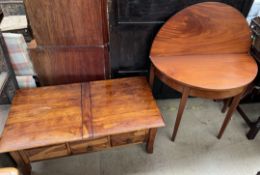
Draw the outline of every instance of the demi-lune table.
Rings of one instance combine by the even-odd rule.
[[[172,138],[174,142],[179,126],[188,96],[193,96],[212,99],[224,99],[234,97],[232,103],[217,137],[221,138],[231,118],[233,113],[237,106],[243,93],[247,87],[254,79],[257,73],[257,66],[253,58],[249,55],[249,51],[251,43],[251,33],[246,20],[241,13],[232,7],[222,3],[212,2],[206,2],[193,5],[179,12],[169,19],[156,36],[151,49],[150,58],[152,63],[150,73],[150,83],[152,86],[155,76],[172,88],[182,93],[182,97],[180,102]]]

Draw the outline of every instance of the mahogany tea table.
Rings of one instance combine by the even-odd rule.
[[[223,123],[218,135],[219,140],[221,138],[240,100],[241,96],[247,87],[254,79],[257,73],[257,66],[253,58],[249,55],[249,51],[251,43],[251,33],[246,20],[239,11],[230,6],[221,3],[213,2],[206,2],[193,5],[179,12],[168,20],[164,26],[160,30],[155,38],[151,49],[150,58],[152,63],[150,73],[150,84],[153,85],[155,75],[163,82],[172,88],[182,93],[182,97],[180,103],[174,128],[172,139],[174,141],[179,127],[188,96],[192,96],[213,99],[224,99],[233,97],[232,103]]]
[[[9,152],[24,175],[31,175],[31,162],[85,153],[98,151],[125,145],[141,143],[146,143],[146,149],[148,153],[152,153],[157,129],[164,126],[164,122],[152,94],[146,78],[142,77],[135,77],[112,80],[95,81],[86,83],[54,86],[32,89],[26,89],[17,91],[12,104],[9,115],[0,143],[0,153]]]

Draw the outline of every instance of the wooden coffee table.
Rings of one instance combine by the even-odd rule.
[[[86,83],[46,87],[34,89],[18,90],[14,98],[6,125],[0,143],[0,153],[9,152],[14,159],[23,174],[28,175],[31,173],[31,162],[72,155],[103,150],[124,145],[140,143],[147,143],[147,152],[152,153],[157,128],[165,125],[152,94],[147,80],[143,77],[137,77],[135,78],[127,78],[112,80],[97,81]]]
[[[153,43],[150,56],[152,62],[150,74],[150,83],[152,86],[155,75],[167,85],[182,93],[182,95],[173,133],[172,140],[174,141],[176,136],[188,96],[193,96],[212,99],[224,99],[234,97],[231,105],[217,138],[221,138],[227,125],[231,118],[233,113],[237,106],[243,93],[247,87],[254,79],[257,73],[257,66],[253,58],[248,54],[251,43],[251,33],[245,18],[237,10],[230,6],[221,3],[213,2],[206,2],[191,6],[181,11],[169,19],[167,23],[163,26],[157,35]]]

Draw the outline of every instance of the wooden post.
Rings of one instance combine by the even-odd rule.
[[[157,128],[154,128],[149,130],[149,135],[147,141],[146,149],[147,153],[151,153],[149,154],[153,153],[153,148],[156,135],[157,131]]]
[[[228,124],[232,117],[233,113],[236,109],[240,101],[241,97],[244,94],[242,93],[238,95],[233,98],[231,105],[228,111],[224,121],[217,137],[218,137],[219,140],[222,136]]]
[[[187,87],[185,87],[183,91],[182,97],[180,103],[176,119],[174,129],[172,136],[172,141],[176,141],[175,140],[179,126],[179,124],[180,124],[184,109],[185,109],[186,104],[189,94],[190,89]]]
[[[23,175],[31,175],[31,167],[30,162],[26,155],[25,155],[23,151],[18,151],[14,152],[10,152],[11,157],[13,158],[17,165],[19,170],[20,170]]]

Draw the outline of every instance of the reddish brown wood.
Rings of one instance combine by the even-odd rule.
[[[140,130],[138,131],[137,131],[126,133],[114,135],[111,136],[111,146],[120,146],[129,144],[144,143],[146,141],[146,137],[148,132],[147,130]]]
[[[53,158],[62,157],[70,155],[69,150],[66,145],[67,144],[58,144],[60,145],[55,145],[44,147],[29,149],[25,151],[27,156],[28,156],[29,160],[29,162],[28,163],[37,161],[49,159]]]
[[[107,23],[106,12],[106,0],[54,0],[24,0],[25,5],[28,18],[33,31],[34,36],[37,41],[39,45],[83,45],[105,45],[108,41]]]
[[[114,80],[106,80],[100,81],[90,82],[90,88],[91,104],[92,118],[93,136],[94,138],[103,136],[116,134],[140,130],[150,128],[156,128],[164,126],[164,123],[162,119],[158,108],[153,98],[149,85],[147,81],[144,77],[137,78],[126,78]],[[84,117],[88,117],[88,115],[83,116],[83,121],[85,121]],[[87,89],[83,89],[84,92]],[[88,100],[87,98],[82,100]]]
[[[20,90],[16,91],[16,94],[13,100],[9,115],[0,143],[0,152],[7,152],[20,150],[44,146],[78,140],[82,138],[82,126],[81,103],[81,84],[73,84],[71,85],[66,85],[33,89]]]
[[[157,130],[155,127],[154,129],[150,129],[149,131],[148,140],[147,138],[147,143],[146,147],[147,153],[151,153],[149,154],[153,153],[153,151],[154,143],[157,131]]]
[[[190,89],[187,86],[183,91],[182,97],[180,103],[176,119],[174,128],[172,136],[172,141],[176,141],[175,140],[177,133],[181,120],[183,114],[184,108],[185,110],[186,103],[188,99]]]
[[[249,54],[249,50],[251,42],[251,33],[246,20],[237,10],[225,4],[216,2],[206,2],[193,5],[181,11],[169,19],[167,23],[163,26],[155,38],[152,47],[150,55],[154,71],[156,76],[169,86],[182,93],[183,97],[179,109],[172,138],[173,141],[176,135],[183,111],[185,102],[185,97],[192,96],[214,99],[224,99],[237,96],[243,92],[246,88],[254,79],[258,70],[255,60]],[[223,124],[219,137],[221,137],[229,120],[234,112],[231,108]],[[190,89],[188,93],[182,89]],[[236,98],[237,100],[233,106],[240,100]],[[152,74],[152,80],[154,75]]]
[[[72,151],[73,154],[87,153],[90,152],[100,151],[111,147],[109,143],[109,141],[108,137],[102,137],[104,138],[100,138],[92,140],[87,140],[75,142],[70,143],[70,147]]]
[[[257,66],[255,60],[247,53],[242,54],[231,54],[209,55],[190,55],[180,56],[158,57],[153,57],[152,60],[153,63],[156,67],[162,74],[166,75],[177,82],[183,86],[190,86],[196,89],[215,91],[234,90],[240,87],[243,87],[251,83],[254,79],[257,73]]]
[[[82,86],[82,120],[82,134],[84,139],[87,139],[93,137],[93,129],[92,118],[93,120],[92,113],[92,108],[91,95],[90,84],[88,83],[83,83]]]
[[[51,0],[24,0],[28,19],[32,28],[35,39],[34,43],[29,44],[35,48],[30,50],[30,55],[31,55],[34,67],[38,75],[41,85],[55,85],[105,79],[110,77],[110,66],[108,50],[108,40],[107,4],[106,0]]]
[[[244,94],[240,94],[236,96],[235,95],[234,99],[233,99],[229,109],[227,113],[224,121],[217,137],[220,139],[222,136],[229,122],[232,117],[233,112],[235,111],[240,101],[241,97]]]
[[[114,80],[100,81],[78,84],[74,84],[22,90],[17,91],[3,135],[0,141],[0,153],[5,152],[12,152],[14,158],[19,164],[23,172],[29,175],[29,171],[30,163],[32,162],[55,158],[88,152],[92,152],[130,144],[147,143],[147,152],[152,153],[155,136],[156,132],[156,128],[164,126],[164,122],[152,94],[148,83],[145,77],[136,77],[134,78],[126,78]]]
[[[206,2],[193,5],[179,12],[168,20],[166,24],[162,28],[157,35],[153,44],[151,52],[152,62],[154,57],[160,56],[193,55],[229,54],[232,53],[247,53],[251,44],[251,33],[247,22],[241,13],[233,7],[221,3],[213,2]]]
[[[30,175],[31,173],[31,169],[32,169],[30,164],[23,159],[20,153],[21,152],[15,151],[17,152],[10,152],[11,157],[14,159],[18,167],[22,173],[24,175]]]
[[[87,81],[106,79],[107,75],[107,61],[108,57],[106,57],[107,52],[107,48],[97,47],[48,47],[46,48],[40,47],[34,49],[30,49],[30,55],[36,71],[39,77],[41,85],[55,85],[80,82]]]

